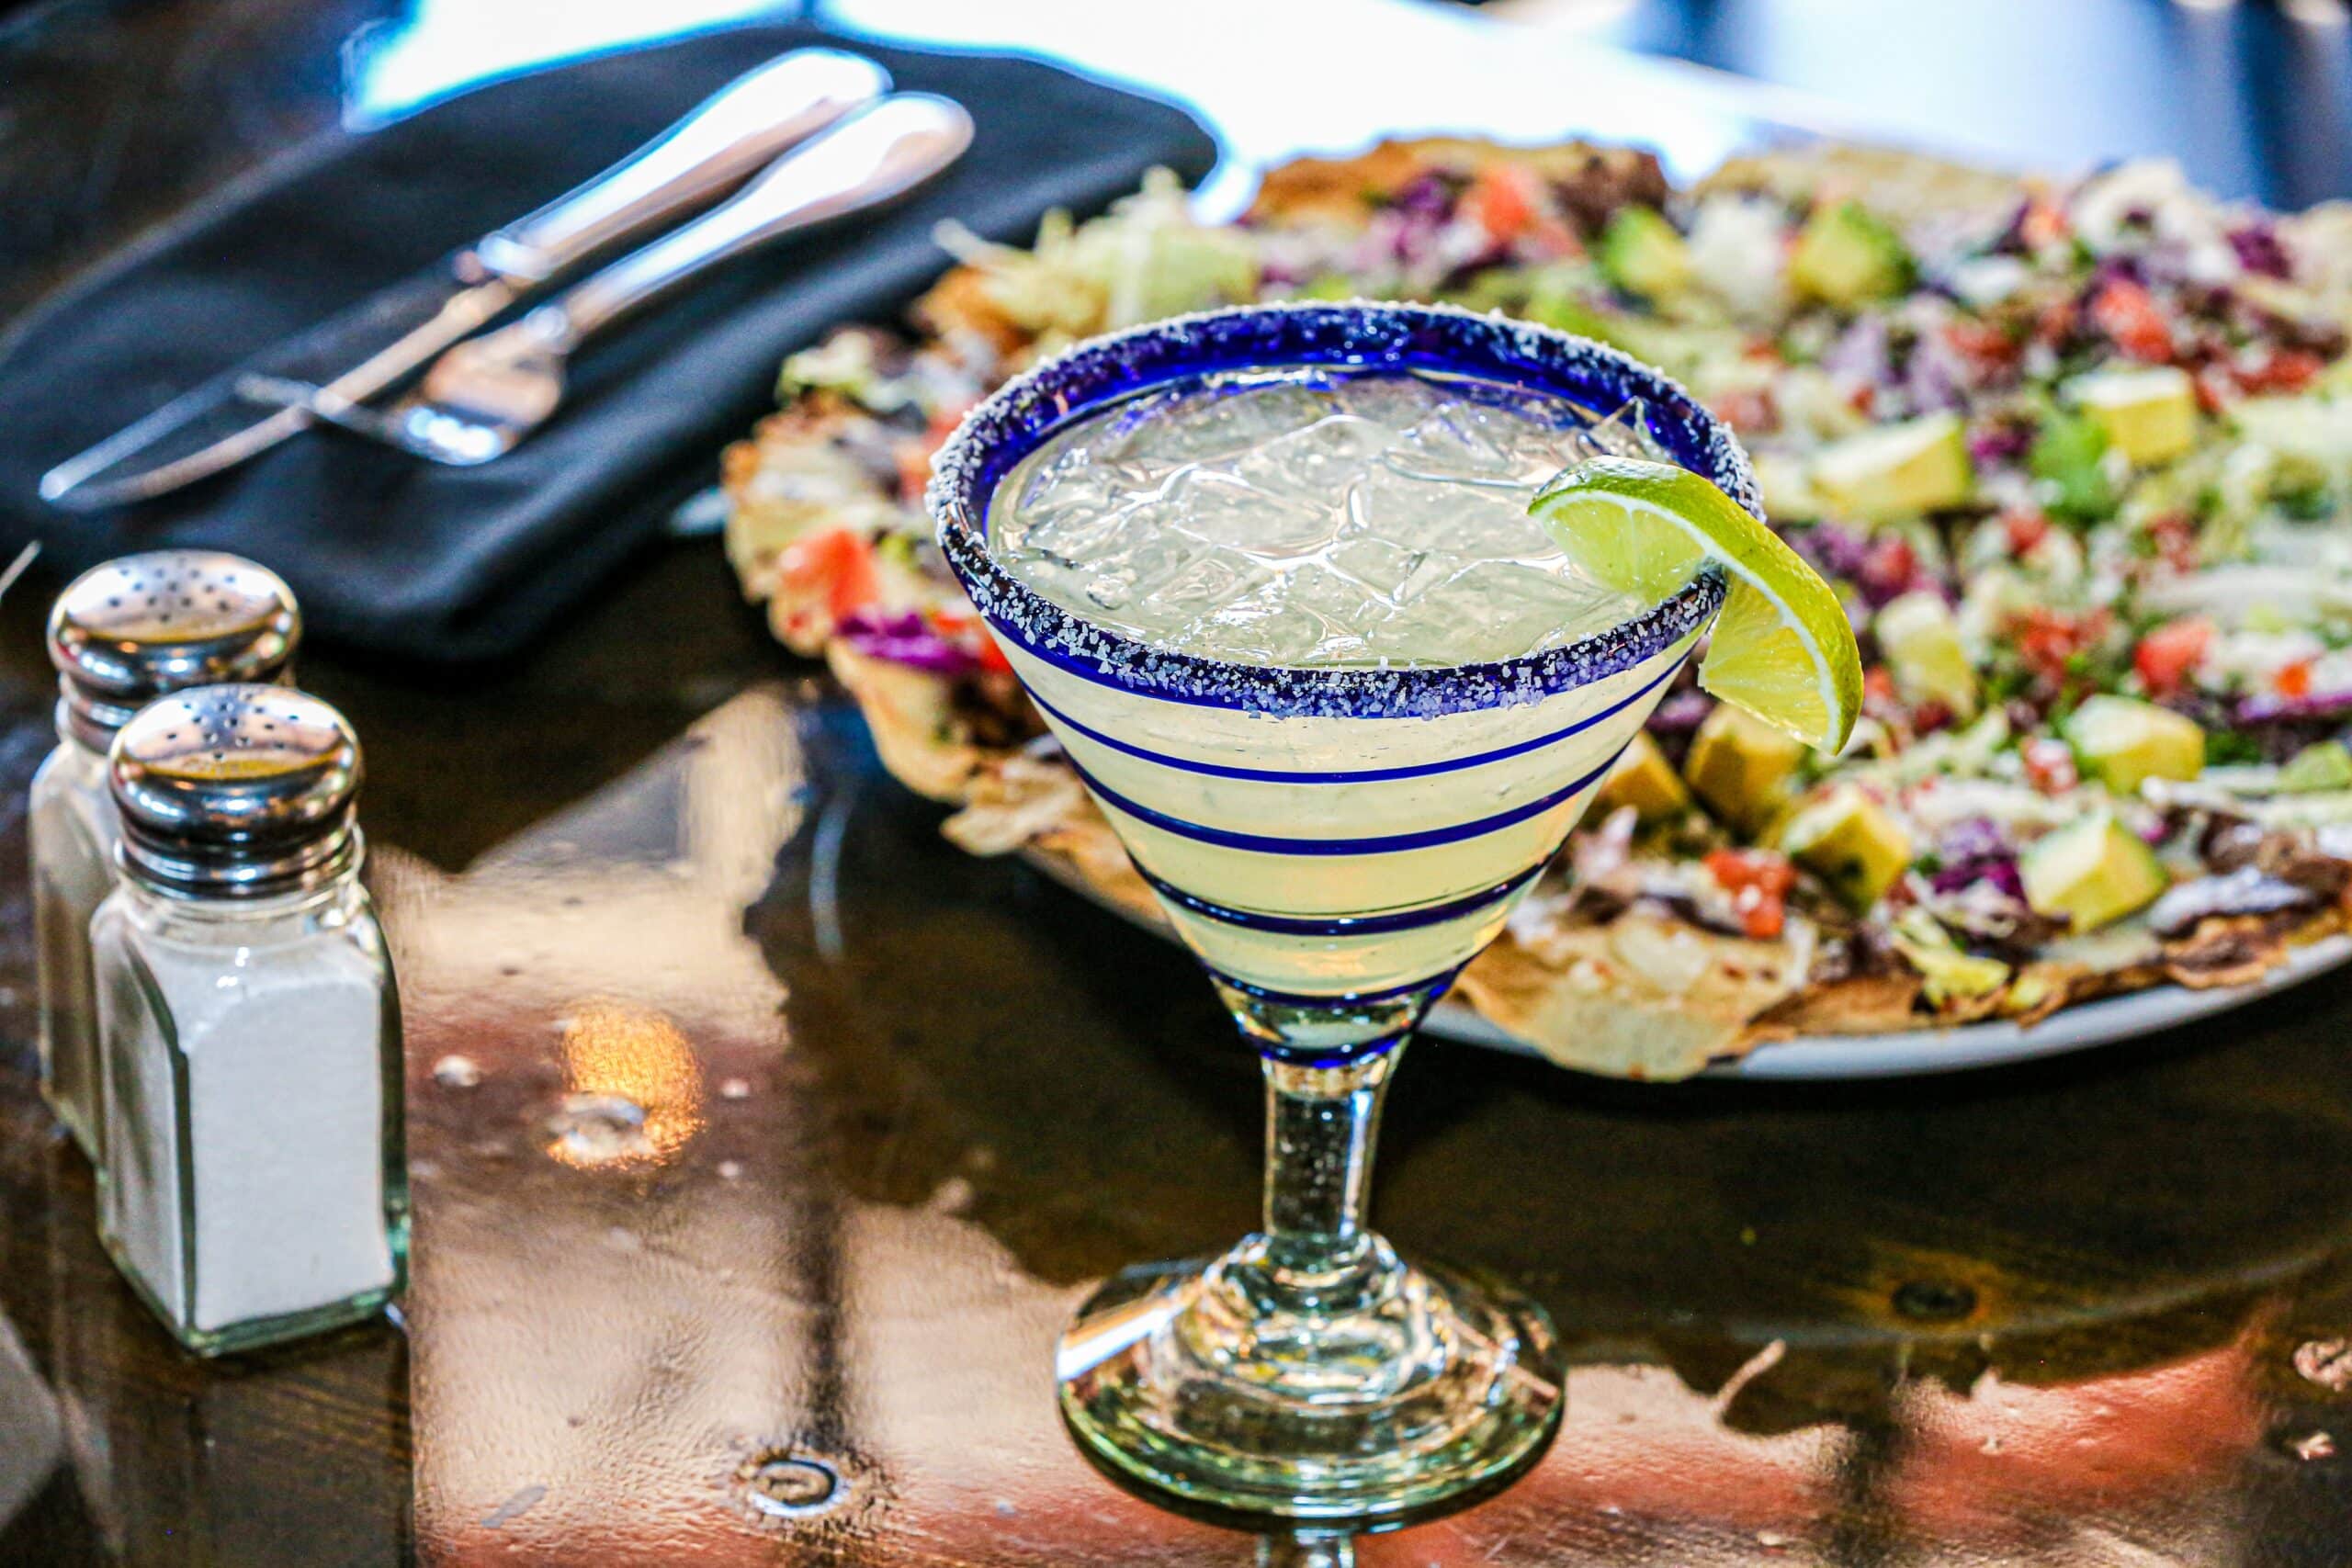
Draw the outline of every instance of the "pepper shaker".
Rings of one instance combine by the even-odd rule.
[[[322,700],[287,688],[242,683],[182,692],[149,705],[118,734],[108,771],[121,825],[120,882],[93,919],[107,1159],[100,1176],[100,1237],[127,1277],[183,1345],[204,1355],[240,1350],[370,1316],[402,1286],[407,1240],[399,1010],[387,949],[359,875],[365,845],[354,816],[361,752],[348,723]]]
[[[300,639],[300,615],[291,592],[278,576],[243,558],[209,550],[172,548],[106,562],[76,578],[57,599],[47,628],[50,656],[59,673],[58,745],[33,778],[28,811],[35,916],[41,1087],[55,1113],[94,1161],[100,1157],[96,1021],[88,931],[91,916],[113,886],[119,827],[106,781],[106,754],[116,732],[148,701],[179,689],[224,682],[271,682],[282,678]]]

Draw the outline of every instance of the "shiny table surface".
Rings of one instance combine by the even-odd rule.
[[[33,1093],[21,795],[50,739],[38,576],[0,604],[0,1563],[1090,1564],[1361,1563],[2337,1564],[2351,1559],[2352,1313],[2352,978],[2343,974],[2194,1030],[2015,1071],[1864,1086],[1613,1086],[1457,1045],[1416,1045],[1391,1103],[1376,1213],[1398,1243],[1522,1280],[1559,1320],[1574,1367],[1561,1438],[1519,1486],[1462,1513],[1366,1540],[1262,1540],[1131,1497],[1089,1470],[1059,1431],[1050,1390],[1053,1332],[1092,1280],[1128,1263],[1222,1247],[1254,1217],[1257,1077],[1187,959],[1011,863],[967,860],[937,837],[938,814],[883,777],[855,715],[820,673],[775,651],[707,542],[659,549],[551,645],[518,667],[436,683],[311,656],[304,682],[345,708],[369,744],[373,877],[403,977],[417,1249],[404,1331],[388,1324],[216,1366],[180,1357],[147,1322],[91,1238],[89,1179]],[[626,1096],[646,1112],[634,1133],[594,1115],[594,1096]],[[257,28],[286,6],[229,6]]]

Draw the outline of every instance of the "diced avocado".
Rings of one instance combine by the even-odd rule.
[[[1646,731],[1637,731],[1619,760],[1594,794],[1589,814],[1595,820],[1626,806],[1634,807],[1640,820],[1648,821],[1676,815],[1690,806],[1690,792]]]
[[[1971,954],[1960,949],[1944,929],[1923,908],[1913,908],[1895,919],[1891,934],[1894,946],[1923,977],[1927,998],[1932,1005],[1953,999],[1973,999],[1990,995],[2010,979],[2011,966],[1996,959]]]
[[[1739,327],[1718,323],[1676,323],[1636,314],[1607,315],[1562,292],[1543,292],[1530,298],[1522,313],[1532,321],[1602,342],[1679,376],[1693,377],[1707,367],[1738,355],[1748,338]]]
[[[1858,912],[1871,908],[1905,873],[1915,855],[1909,833],[1880,805],[1856,786],[1833,786],[1826,795],[1798,810],[1780,831],[1779,845],[1797,862],[1821,877],[1844,902]]]
[[[2064,917],[2075,934],[2096,930],[2147,906],[2165,891],[2168,878],[2152,849],[2109,812],[2094,812],[2050,833],[2026,849],[2019,864],[2028,904],[2038,913],[2053,918]]]
[[[1864,432],[1836,443],[1815,456],[1811,475],[1813,486],[1833,512],[1871,523],[1912,516],[1966,502],[1973,489],[1973,471],[1963,425],[1956,414],[1943,412]]]
[[[1363,287],[1344,274],[1332,272],[1318,275],[1299,288],[1295,298],[1312,300],[1343,301],[1354,299],[1363,292]]]
[[[2103,520],[2114,514],[2120,501],[2102,460],[2109,444],[2104,426],[2087,415],[2054,410],[2044,423],[2027,456],[2029,472],[2050,487],[2049,503],[2052,509],[2086,523]]]
[[[2109,444],[2136,467],[2150,467],[2169,461],[2188,452],[2195,444],[2198,404],[2194,385],[2188,373],[2171,365],[2110,368],[2076,377],[2064,388],[2065,398],[2099,427]]]
[[[2302,750],[2286,763],[2278,776],[2277,786],[2281,793],[2303,794],[2352,788],[2352,752],[2342,741],[2320,741]]]
[[[2088,698],[2067,717],[2061,728],[2085,771],[2119,795],[2134,795],[2145,779],[2192,780],[2204,769],[2206,738],[2200,727],[2187,716],[2140,699],[2103,694]]]
[[[1711,811],[1736,828],[1750,830],[1769,820],[1783,803],[1789,782],[1807,751],[1804,744],[1727,703],[1719,703],[1697,730],[1682,771],[1691,788]]]
[[[1596,255],[1602,273],[1617,287],[1655,302],[1683,293],[1691,279],[1691,264],[1686,241],[1655,208],[1629,204],[1620,209],[1610,220],[1600,239]]]
[[[1977,675],[1963,646],[1954,614],[1939,592],[1921,589],[1895,598],[1878,611],[1872,627],[1898,687],[1908,698],[1940,700],[1962,722],[1972,718],[1978,710],[1979,695]]]
[[[1822,499],[1814,491],[1803,459],[1785,454],[1758,452],[1751,455],[1760,497],[1767,514],[1776,525],[1819,519],[1823,510]]]
[[[1538,291],[1529,298],[1521,314],[1542,324],[1606,343],[1615,344],[1611,335],[1618,324],[1568,293],[1549,289]]]
[[[1849,306],[1898,294],[1908,285],[1913,267],[1911,255],[1895,231],[1857,201],[1849,200],[1815,211],[1807,221],[1790,257],[1788,276],[1798,292],[1834,304]]]

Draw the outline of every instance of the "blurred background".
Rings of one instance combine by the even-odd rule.
[[[0,319],[121,234],[231,177],[316,124],[394,118],[470,84],[566,58],[747,20],[816,14],[859,31],[1023,48],[1193,102],[1218,127],[1237,166],[1221,199],[1237,200],[1248,164],[1305,148],[1342,146],[1408,102],[1426,125],[1543,137],[1570,126],[1651,139],[1687,173],[1708,165],[1730,142],[1722,91],[1691,82],[1702,71],[1748,79],[1737,96],[1758,118],[1856,130],[2058,170],[2138,153],[2177,156],[2201,186],[2287,207],[2352,194],[2352,35],[2345,0],[1498,0],[1471,6],[1433,0],[1187,0],[1183,26],[1155,25],[1153,8],[1086,0],[0,0]],[[1677,62],[1608,73],[1605,91],[1595,84],[1595,51]],[[141,95],[90,94],[89,73],[134,73],[151,88]],[[1503,66],[1484,35],[1501,27],[1526,35]]]

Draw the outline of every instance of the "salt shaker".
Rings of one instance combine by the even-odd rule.
[[[153,703],[120,730],[108,773],[122,827],[119,884],[93,919],[107,1159],[100,1174],[99,1234],[121,1269],[184,1346],[205,1355],[246,1348],[359,1319],[376,1312],[402,1286],[407,1240],[398,998],[381,933],[359,874],[364,845],[353,809],[362,765],[356,738],[337,711],[317,698],[282,687],[242,683],[186,691]]]
[[[35,916],[41,1084],[53,1110],[87,1155],[98,1159],[98,1080],[88,930],[92,914],[113,885],[118,823],[106,782],[106,753],[116,731],[147,701],[178,689],[223,682],[264,682],[280,679],[300,637],[300,618],[291,592],[277,575],[243,558],[209,550],[175,549],[141,554],[105,563],[76,578],[58,598],[49,622],[48,649],[60,675],[59,744],[34,777],[28,808]]]

